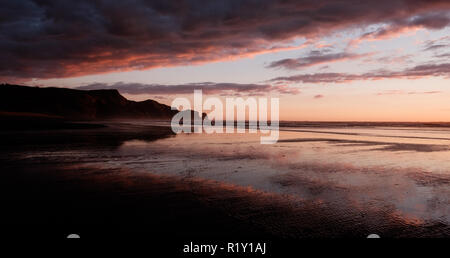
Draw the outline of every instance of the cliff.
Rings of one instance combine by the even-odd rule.
[[[149,100],[138,102],[129,100],[124,97],[115,89],[95,90],[81,90],[62,88],[46,88],[11,85],[5,84],[0,86],[0,115],[14,116],[18,114],[24,114],[29,117],[55,117],[70,120],[93,120],[116,119],[127,119],[134,118],[166,120],[173,118],[171,117],[179,111],[171,110],[171,107],[157,102],[153,100]],[[193,112],[194,115],[199,113]]]

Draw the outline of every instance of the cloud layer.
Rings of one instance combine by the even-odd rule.
[[[317,65],[330,63],[348,60],[352,60],[361,58],[366,57],[373,53],[362,54],[358,54],[345,52],[333,53],[329,53],[326,51],[322,51],[312,50],[308,55],[294,59],[291,58],[279,60],[271,63],[266,68],[281,68],[293,70]]]
[[[193,94],[194,90],[201,90],[205,94],[217,95],[238,96],[240,95],[253,96],[263,95],[269,93],[289,94],[294,95],[300,93],[300,92],[297,88],[284,85],[278,85],[274,86],[267,84],[262,85],[260,84],[248,84],[226,83],[215,83],[209,82],[174,85],[149,84],[131,83],[126,83],[120,82],[111,85],[103,83],[96,83],[79,87],[76,89],[87,90],[110,89],[117,89],[120,93],[136,95],[142,94],[157,95]]]
[[[448,13],[450,2],[446,0],[386,0],[370,1],[348,0],[308,0],[300,1],[286,0],[282,1],[270,0],[224,0],[220,1],[198,0],[171,1],[157,0],[132,0],[128,1],[110,0],[80,0],[76,1],[62,0],[0,0],[0,57],[0,77],[9,78],[46,78],[65,77],[166,66],[192,64],[222,60],[282,49],[289,47],[288,41],[296,37],[311,39],[344,29],[367,26],[373,24],[385,24],[385,29],[371,33],[370,37],[381,37],[392,32],[398,32],[404,28],[421,27],[432,29],[443,28],[450,23]]]
[[[394,90],[390,90],[386,91],[380,92],[376,94],[377,96],[394,95],[422,95],[439,94],[443,92],[441,91],[428,91],[422,92],[412,91]]]
[[[311,84],[320,83],[343,83],[361,80],[369,80],[392,79],[401,79],[406,78],[411,79],[415,79],[432,76],[442,76],[447,78],[450,77],[450,63],[443,63],[441,64],[426,64],[420,65],[400,71],[396,71],[382,70],[360,74],[342,73],[324,73],[302,74],[290,76],[278,77],[270,80],[271,82],[282,83],[313,83]]]

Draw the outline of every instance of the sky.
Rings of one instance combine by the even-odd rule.
[[[333,0],[296,1],[244,0],[209,1],[205,0],[165,1],[132,0],[128,1],[82,0],[78,1],[56,0],[0,0],[0,81],[31,86],[52,86],[85,89],[116,88],[128,99],[143,100],[150,98],[169,105],[174,98],[182,96],[190,97],[195,89],[202,89],[205,96],[228,97],[280,97],[280,120],[320,121],[450,121],[450,0],[379,0],[375,1]]]

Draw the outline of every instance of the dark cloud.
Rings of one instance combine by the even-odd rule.
[[[440,58],[450,58],[450,53],[443,53],[445,54],[441,54],[435,55],[435,57]]]
[[[408,30],[412,30],[422,28],[432,29],[436,30],[446,28],[450,23],[450,13],[448,9],[446,10],[441,10],[428,12],[421,15],[419,15],[401,18],[395,18],[391,20],[386,22],[381,26],[372,31],[366,32],[360,37],[351,41],[350,40],[350,45],[356,45],[362,41],[369,40],[378,40],[390,38],[400,33],[404,32]]]
[[[362,74],[338,73],[325,73],[303,74],[275,78],[270,80],[271,82],[282,83],[343,83],[361,80],[369,80],[392,79],[406,78],[413,79],[432,76],[436,77],[443,76],[448,78],[450,75],[450,63],[443,63],[441,64],[428,64],[420,65],[400,71],[381,70]]]
[[[450,46],[450,36],[446,36],[438,39],[433,40],[429,40],[425,42],[424,46],[424,50],[427,51],[434,51],[434,52],[442,50],[447,50]],[[442,54],[437,54],[436,57],[441,57]]]
[[[113,84],[96,83],[76,88],[78,89],[87,90],[110,89],[117,89],[120,93],[137,95],[141,94],[160,95],[193,94],[194,90],[201,90],[205,94],[213,94],[227,96],[241,96],[239,95],[254,96],[263,95],[267,93],[292,94],[297,94],[301,92],[297,88],[284,85],[278,85],[274,86],[267,84],[248,84],[226,83],[215,83],[209,82],[174,85],[147,84],[133,83],[126,83],[121,82]]]
[[[436,44],[432,45],[426,48],[425,50],[433,50],[441,48],[445,48],[449,46],[448,45],[440,44]]]
[[[324,98],[324,95],[319,94],[314,96],[315,99],[319,99]]]
[[[345,52],[335,53],[328,53],[328,51],[321,51],[313,50],[308,55],[298,58],[294,59],[288,58],[290,59],[284,59],[270,63],[266,68],[281,68],[294,70],[321,64],[357,59],[371,55],[373,53],[362,54],[358,54]]]
[[[64,0],[0,0],[0,77],[9,78],[49,78],[75,76],[108,72],[144,69],[155,67],[191,64],[214,61],[269,51],[273,51],[285,47],[284,42],[295,37],[302,37],[310,39],[343,29],[359,27],[363,28],[372,24],[388,24],[390,29],[398,30],[404,27],[419,26],[432,29],[443,28],[449,24],[448,14],[450,0],[383,0],[371,1],[349,0],[305,0],[301,1],[287,0],[224,0],[220,1],[200,0],[169,1],[163,0],[80,0],[76,1]],[[378,31],[379,36],[387,32]]]

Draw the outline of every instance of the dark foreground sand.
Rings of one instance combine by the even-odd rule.
[[[192,239],[256,239],[295,239],[307,237],[353,237],[362,238],[375,231],[385,237],[444,237],[450,232],[448,226],[439,224],[429,225],[413,225],[394,216],[368,212],[364,214],[343,214],[321,202],[302,201],[290,196],[284,196],[260,192],[250,188],[240,187],[212,181],[155,176],[150,173],[98,169],[75,165],[59,166],[44,164],[27,167],[21,165],[7,164],[2,166],[1,199],[3,209],[1,221],[11,234],[19,237],[35,232],[50,238],[59,238],[71,233],[78,233],[87,238],[131,238],[136,237],[162,240],[167,239],[187,240]]]
[[[22,134],[2,138],[9,141],[1,150],[1,161],[0,200],[2,207],[0,218],[3,235],[11,239],[37,235],[41,238],[62,239],[70,233],[78,233],[85,239],[148,239],[150,247],[169,246],[177,251],[181,250],[182,245],[194,240],[212,241],[217,240],[231,241],[246,240],[290,243],[294,240],[305,238],[340,238],[344,237],[363,238],[374,232],[385,238],[420,237],[450,237],[450,229],[448,225],[437,223],[426,224],[420,223],[414,224],[395,214],[369,210],[363,213],[333,206],[321,201],[304,201],[292,196],[263,192],[250,188],[199,179],[155,176],[151,171],[142,172],[106,169],[89,166],[82,162],[65,164],[31,159],[20,160],[8,157],[8,150],[26,148],[44,148],[44,142],[55,142],[65,147],[69,141],[69,148],[83,148],[88,145],[99,146],[116,146],[125,139],[135,138],[135,134],[142,136],[139,130],[133,133],[128,130],[121,134],[108,134],[106,130],[81,136],[53,133],[49,136],[27,138]],[[152,132],[150,139],[171,136]]]

